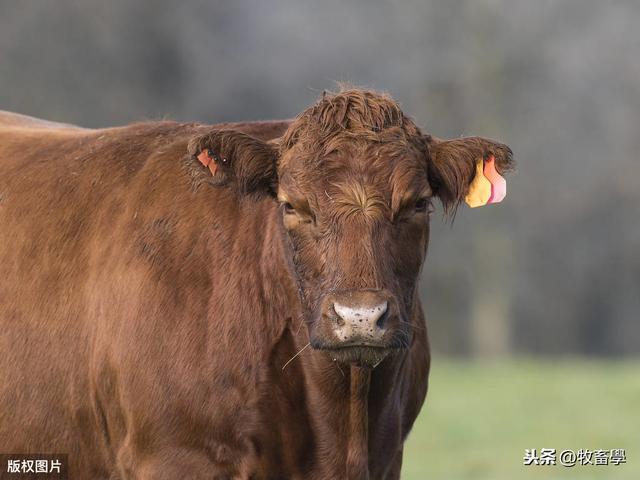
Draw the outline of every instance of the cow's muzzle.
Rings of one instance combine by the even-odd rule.
[[[400,321],[397,303],[394,298],[387,290],[351,290],[332,293],[325,296],[322,302],[318,318],[312,332],[311,344],[314,348],[330,350],[335,359],[351,363],[363,363],[362,360],[368,358],[379,361],[391,350],[402,346],[402,342],[398,342]]]

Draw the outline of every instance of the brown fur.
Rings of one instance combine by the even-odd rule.
[[[0,452],[69,452],[72,479],[224,479],[303,478],[398,479],[400,474],[403,444],[426,396],[429,359],[426,328],[415,284],[428,246],[428,204],[435,193],[449,207],[458,203],[472,179],[469,161],[489,152],[497,154],[501,170],[510,166],[511,153],[498,143],[478,139],[438,142],[422,134],[390,98],[372,92],[353,90],[327,95],[292,122],[230,124],[214,126],[157,122],[103,130],[88,130],[5,114],[0,115],[0,352]],[[389,302],[389,332],[380,348],[341,347],[327,322],[328,299],[344,291],[381,292]],[[227,161],[215,178],[194,157],[205,147]]]

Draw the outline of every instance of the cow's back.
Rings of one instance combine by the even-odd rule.
[[[0,128],[13,127],[35,128],[42,129],[71,129],[82,130],[82,128],[71,124],[50,121],[38,118],[7,111],[0,110]]]

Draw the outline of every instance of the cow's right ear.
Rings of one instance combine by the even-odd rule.
[[[192,159],[200,162],[203,168],[207,168],[211,175],[210,183],[217,186],[227,186],[242,194],[257,192],[267,193],[274,196],[277,189],[277,172],[278,150],[275,146],[235,130],[213,130],[205,134],[194,137],[188,144],[188,153]]]

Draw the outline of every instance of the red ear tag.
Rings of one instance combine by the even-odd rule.
[[[208,167],[212,174],[215,176],[218,166],[215,160],[215,157],[210,149],[205,149],[198,154],[197,159],[206,167]]]

